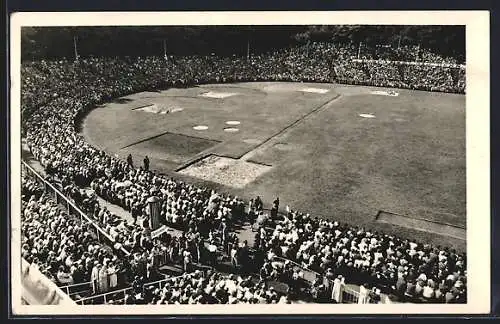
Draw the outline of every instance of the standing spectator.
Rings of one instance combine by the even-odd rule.
[[[279,197],[275,197],[277,198],[273,201],[273,205],[277,208],[275,209],[279,209],[279,203],[280,205]]]
[[[186,250],[186,251],[183,252],[184,270],[186,272],[191,272],[192,266],[192,261],[193,261],[192,257],[191,252],[190,252]]]
[[[150,163],[148,156],[145,156],[144,161],[143,159],[144,165],[144,169],[145,171],[149,171],[149,167]]]
[[[98,283],[99,281],[100,265],[98,261],[94,261],[94,265],[91,271],[91,280],[93,287],[94,292],[96,295],[99,291],[99,287]]]
[[[117,286],[118,285],[117,276],[117,270],[113,262],[110,262],[108,267],[109,285],[110,290],[114,290]]]
[[[215,266],[217,262],[217,246],[216,246],[214,241],[212,239],[209,243],[208,248],[207,247],[209,253],[208,260],[210,265]]]
[[[223,218],[220,227],[219,225],[219,229],[221,237],[222,244],[224,248],[225,250],[226,248],[228,243],[229,235],[229,228],[227,222],[225,218]]]
[[[345,279],[343,276],[339,275],[334,281],[333,287],[333,291],[332,295],[333,299],[334,300],[338,303],[342,303],[342,300],[345,283]]]
[[[273,204],[273,205],[270,212],[271,216],[271,220],[276,220],[278,216],[278,205],[274,203]]]
[[[98,283],[100,293],[105,293],[108,291],[109,287],[108,279],[109,279],[108,269],[107,264],[107,260],[104,260],[103,265],[99,271],[99,276],[98,280],[99,284]]]
[[[254,201],[255,209],[258,213],[259,212],[263,210],[263,202],[260,197],[261,196],[257,196],[255,200]]]
[[[231,262],[232,266],[236,269],[239,265],[238,258],[239,248],[237,244],[231,244],[230,257]]]
[[[366,288],[366,285],[361,285],[360,288],[358,300],[358,304],[366,304],[369,302],[369,298],[370,290]]]
[[[240,247],[238,259],[239,259],[239,263],[241,266],[242,273],[245,275],[249,273],[250,271],[249,266],[250,262],[249,249],[248,242],[249,241],[245,240]]]
[[[129,154],[127,158],[127,164],[131,167],[133,167],[133,159],[131,154]]]

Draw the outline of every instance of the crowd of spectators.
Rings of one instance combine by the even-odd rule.
[[[181,262],[186,272],[194,260],[203,260],[205,243],[212,244],[213,229],[222,227],[222,242],[225,248],[229,241],[225,224],[245,215],[243,200],[157,174],[145,166],[137,166],[110,156],[87,143],[77,130],[81,117],[94,107],[113,98],[140,91],[213,82],[256,81],[302,81],[335,82],[451,92],[464,92],[465,76],[463,69],[451,67],[375,62],[355,62],[357,46],[328,43],[313,43],[246,58],[212,56],[124,58],[84,58],[77,61],[43,61],[22,63],[22,90],[23,133],[31,153],[45,168],[51,178],[61,183],[62,191],[70,197],[108,233],[116,243],[114,251],[98,246],[92,235],[85,235],[85,226],[69,218],[35,188],[27,189],[32,192],[24,210],[23,229],[25,240],[22,251],[31,262],[47,264],[43,268],[61,279],[74,282],[95,278],[92,274],[119,269],[128,272],[128,278],[155,279],[157,255],[168,256],[170,262]],[[434,248],[389,236],[337,225],[332,222],[315,220],[292,213],[277,228],[271,236],[265,231],[260,232],[258,249],[289,258],[322,273],[333,267],[351,280],[367,280],[392,287],[404,296],[422,296],[428,300],[450,301],[461,300],[465,297],[465,257],[447,249]],[[185,231],[182,237],[164,237],[151,240],[150,231],[144,224],[128,224],[99,205],[96,195],[129,211],[137,219],[147,219],[146,200],[153,195],[162,197],[161,216],[166,222]],[[131,253],[129,257],[117,257],[116,253],[122,246]],[[84,275],[69,278],[79,266],[83,267]],[[447,62],[427,54],[420,57],[435,62]],[[64,257],[46,259],[51,251]],[[78,266],[66,261],[68,253],[73,261],[80,260]],[[54,241],[63,242],[71,247],[54,246]],[[95,262],[101,267],[94,273]],[[365,58],[386,57],[378,55]],[[33,186],[27,181],[26,188]],[[53,235],[61,236],[55,241]],[[129,262],[123,267],[120,262]]]
[[[107,246],[99,242],[95,232],[89,224],[84,223],[79,219],[72,216],[42,191],[44,190],[31,178],[24,176],[23,181],[23,193],[21,223],[21,255],[28,262],[37,267],[44,274],[58,285],[63,286],[95,281],[92,289],[96,291],[106,291],[119,286],[118,273],[124,270],[126,258]]]
[[[22,256],[29,262],[39,267],[40,271],[60,286],[89,283],[94,294],[103,293],[131,283],[136,280],[147,282],[163,279],[158,270],[160,266],[167,264],[181,264],[184,271],[191,271],[195,262],[210,263],[210,254],[197,233],[191,231],[185,232],[179,237],[166,234],[152,239],[148,225],[127,226],[123,220],[118,220],[118,226],[114,225],[106,208],[99,209],[97,216],[105,230],[112,226],[109,233],[117,244],[105,244],[99,241],[94,227],[88,222],[70,214],[54,201],[32,177],[24,175],[22,180],[23,212],[21,219],[22,229]],[[124,254],[122,247],[131,252]]]
[[[332,278],[338,275],[345,277],[348,282],[383,287],[386,292],[394,294],[401,300],[448,303],[465,302],[466,294],[466,255],[458,253],[452,249],[437,247],[390,235],[374,232],[328,220],[314,219],[307,214],[291,211],[277,222],[274,228],[261,227],[256,237],[256,248],[266,250],[269,263],[276,257],[282,257],[299,263],[302,267],[325,275],[330,272]]]
[[[260,283],[252,281],[252,276],[243,277],[232,275],[223,275],[217,272],[209,272],[206,277],[200,270],[195,270],[189,266],[194,260],[199,261],[203,247],[197,245],[197,234],[189,231],[180,237],[163,236],[150,242],[147,235],[134,239],[131,248],[132,254],[128,257],[99,242],[94,231],[79,219],[68,213],[49,196],[32,177],[23,176],[23,204],[21,221],[22,227],[22,242],[21,255],[25,260],[38,268],[41,272],[60,286],[64,286],[92,282],[93,295],[116,290],[121,287],[133,287],[121,302],[127,304],[157,304],[272,303],[288,303],[289,299],[266,285],[265,280]],[[184,273],[182,277],[166,280],[162,290],[146,284],[166,278],[157,272],[158,255],[172,263],[184,262]],[[106,302],[115,303],[112,297]]]
[[[269,287],[262,283],[257,282],[250,276],[225,275],[221,273],[213,271],[209,271],[206,275],[199,271],[186,273],[181,276],[166,280],[161,289],[155,285],[144,285],[145,289],[139,288],[128,291],[123,299],[119,298],[112,299],[111,303],[116,304],[154,304],[158,305],[163,304],[267,304],[290,303],[290,299],[284,294],[277,292],[273,287]]]
[[[435,53],[425,48],[422,48],[417,45],[406,45],[397,47],[389,45],[385,45],[367,46],[362,44],[361,51],[360,49],[361,58],[365,59],[410,62],[420,62],[442,64],[456,65],[461,63],[459,60],[453,57],[446,57]]]

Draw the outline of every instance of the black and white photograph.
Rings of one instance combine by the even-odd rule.
[[[109,16],[90,13],[81,21],[68,13],[19,15],[11,31],[11,154],[12,174],[11,255],[12,303],[21,314],[105,314],[244,313],[371,313],[482,312],[490,306],[481,299],[489,297],[489,107],[488,36],[474,31],[488,25],[488,16],[475,13],[417,12],[364,14],[332,12],[328,15],[271,13],[217,13],[212,16],[196,13],[144,15],[120,14]]]

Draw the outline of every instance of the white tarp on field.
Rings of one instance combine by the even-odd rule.
[[[236,95],[236,93],[220,92],[208,91],[210,92],[206,92],[199,95],[202,97],[206,97],[211,98],[222,99]]]
[[[316,88],[305,88],[303,89],[299,90],[303,92],[314,93],[324,94],[330,91],[328,89]]]

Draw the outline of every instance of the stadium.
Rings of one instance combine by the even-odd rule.
[[[30,304],[235,304],[320,303],[466,303],[465,67],[458,57],[419,45],[380,45],[380,38],[370,44],[316,40],[334,31],[309,27],[311,41],[258,51],[228,55],[208,53],[166,55],[146,56],[87,56],[77,53],[77,37],[73,37],[75,59],[25,59],[22,65],[22,119],[23,131],[21,251],[26,278],[24,302]],[[35,273],[48,289],[38,297],[29,284]]]

